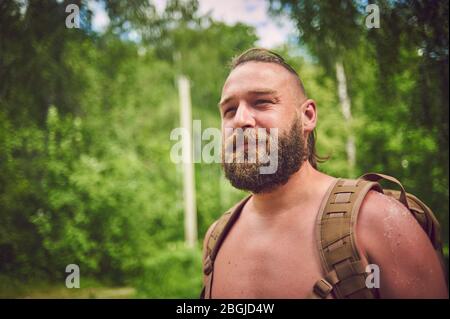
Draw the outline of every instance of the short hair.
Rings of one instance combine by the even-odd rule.
[[[273,63],[277,64],[281,66],[294,75],[303,94],[306,98],[306,93],[302,82],[300,77],[293,67],[286,62],[284,58],[280,55],[270,50],[262,48],[252,48],[247,50],[238,56],[233,58],[231,62],[231,71],[240,65],[249,62],[260,62]],[[308,156],[308,160],[313,167],[317,169],[317,163],[325,162],[328,158],[317,155],[315,143],[316,139],[316,134],[315,129],[309,134],[307,144]]]
[[[288,64],[282,56],[274,52],[267,49],[261,48],[252,48],[247,50],[238,56],[234,58],[231,63],[231,70],[235,69],[238,66],[247,62],[260,62],[273,63],[277,64],[281,66],[294,75],[297,80],[302,93],[306,96],[305,89],[300,77],[293,67]]]

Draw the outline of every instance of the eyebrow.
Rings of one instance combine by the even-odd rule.
[[[277,94],[277,91],[272,89],[255,89],[257,90],[252,90],[247,92],[247,94],[254,95],[262,95]],[[218,107],[220,108],[234,98],[234,96],[230,96],[226,98],[218,103]]]

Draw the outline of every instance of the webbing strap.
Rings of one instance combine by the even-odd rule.
[[[403,204],[409,209],[409,204],[407,200],[407,194],[402,184],[395,178],[391,176],[383,174],[377,173],[367,173],[363,175],[358,179],[362,179],[370,181],[377,182],[383,179],[384,179],[397,185],[400,189],[400,194],[398,198],[399,201]]]
[[[336,298],[374,298],[373,292],[366,287],[365,282],[366,277],[365,266],[361,259],[357,248],[355,232],[357,219],[361,204],[369,190],[374,189],[383,192],[378,183],[361,179],[356,180],[338,179],[328,191],[322,203],[317,219],[316,234],[322,265],[326,275],[315,284],[311,298],[325,298],[332,292]]]
[[[214,262],[221,245],[229,231],[238,218],[246,202],[250,199],[251,195],[249,195],[220,217],[212,231],[210,236],[207,240],[207,245],[205,257],[203,262],[204,282],[204,286],[202,291],[201,298],[210,299],[211,297],[212,288],[214,272]]]

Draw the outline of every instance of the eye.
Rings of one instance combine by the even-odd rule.
[[[231,116],[236,112],[236,108],[234,107],[229,107],[231,108],[227,108],[224,112],[224,114],[223,112],[224,116]]]
[[[257,105],[271,104],[274,103],[270,100],[266,99],[259,99],[255,101],[256,106]]]

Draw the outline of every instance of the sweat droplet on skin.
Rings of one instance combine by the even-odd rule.
[[[388,197],[390,204],[384,210],[383,226],[383,234],[387,241],[392,255],[393,256],[391,260],[392,264],[392,273],[394,285],[402,285],[408,287],[413,290],[419,291],[425,289],[425,284],[417,277],[405,277],[405,274],[398,271],[399,265],[398,253],[399,249],[408,248],[414,245],[412,236],[402,236],[401,229],[405,227],[409,223],[415,223],[414,218],[407,218],[409,213],[406,208],[403,208],[401,204],[395,199]]]
[[[387,208],[385,209],[387,216],[383,218],[383,224],[384,236],[387,240],[389,244],[390,251],[393,256],[392,260],[394,284],[398,284],[401,279],[401,274],[397,270],[399,262],[396,252],[399,248],[401,244],[401,239],[400,234],[395,234],[395,228],[396,226],[395,215],[399,213],[394,203]]]

